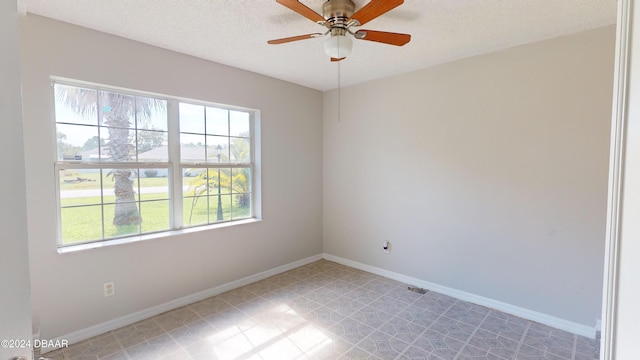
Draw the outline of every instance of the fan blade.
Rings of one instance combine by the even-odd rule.
[[[411,35],[407,34],[396,33],[379,31],[369,30],[360,30],[356,32],[354,37],[357,39],[378,42],[398,46],[402,46],[409,42],[411,38]]]
[[[268,44],[280,44],[301,40],[312,38],[323,35],[319,33],[312,33],[314,34],[309,34],[290,37],[278,39],[270,40],[269,39]]]
[[[331,61],[332,62],[336,62],[344,60],[347,57],[337,58],[333,58],[332,56]]]
[[[301,3],[297,0],[276,0],[276,2],[286,7],[315,22],[323,22],[327,20],[322,16],[313,10]]]
[[[348,20],[349,21],[353,19],[357,20],[360,25],[363,25],[368,22],[389,11],[402,4],[403,4],[404,0],[371,0],[369,3],[354,13]]]

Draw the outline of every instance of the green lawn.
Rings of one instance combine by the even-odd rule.
[[[93,197],[62,199],[61,219],[63,232],[62,237],[64,245],[99,240],[103,239],[101,224],[103,216],[105,220],[104,238],[107,239],[139,234],[170,230],[169,217],[169,199],[163,198],[163,194],[148,194],[146,200],[152,200],[139,202],[138,206],[142,220],[140,225],[117,227],[112,224],[115,205],[110,202],[116,201],[114,196],[106,197],[104,205],[100,205],[100,197]],[[207,196],[201,196],[193,203],[194,198],[183,198],[184,227],[188,227],[217,222],[218,196]],[[250,216],[250,207],[237,207],[234,197],[240,195],[221,195],[223,222],[233,219],[246,218]]]
[[[134,189],[143,188],[164,188],[168,190],[157,193],[142,193],[135,196],[142,221],[139,225],[117,227],[112,224],[115,208],[115,195],[96,196],[102,186],[105,190],[113,190],[113,179],[103,173],[101,185],[100,172],[94,171],[85,171],[65,170],[60,173],[62,240],[63,245],[149,233],[165,231],[170,229],[169,179],[165,177],[141,177],[134,181]],[[184,191],[183,204],[183,227],[189,227],[214,223],[218,222],[218,195],[193,197],[193,190]],[[240,194],[230,194],[231,189],[223,187],[220,199],[222,206],[222,222],[251,216],[249,206],[238,206]],[[183,177],[184,186],[199,182],[195,177]],[[90,196],[81,196],[86,193],[64,193],[75,190],[97,190],[93,192],[89,192]],[[104,237],[102,226],[104,222]]]

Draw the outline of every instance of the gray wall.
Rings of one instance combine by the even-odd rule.
[[[532,44],[342,89],[339,111],[336,91],[325,93],[323,136],[323,245],[326,253],[594,328],[600,313],[607,191],[608,151],[615,35],[614,27],[609,27]],[[392,241],[392,254],[382,252],[382,241]]]
[[[21,45],[23,74],[27,202],[34,312],[43,338],[57,337],[136,312],[314,255],[321,253],[322,93],[311,89],[64,23],[29,14],[21,23]],[[50,79],[52,75],[115,86],[252,108],[261,110],[262,132],[262,207],[263,221],[255,223],[67,254],[56,254],[56,210],[53,165],[54,161],[55,133],[51,111],[51,94]],[[116,281],[116,296],[103,298],[103,282]]]
[[[20,69],[18,47],[18,15],[15,1],[1,1],[0,6],[0,80],[0,161],[4,169],[0,173],[0,226],[2,230],[0,257],[0,340],[13,339],[30,340],[32,336],[27,234],[24,151],[20,88]],[[22,348],[7,348],[0,346],[0,360],[8,359],[18,355],[31,357],[30,349]]]

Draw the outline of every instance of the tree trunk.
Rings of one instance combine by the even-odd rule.
[[[110,93],[106,93],[105,100],[106,100],[105,109],[103,117],[105,124],[109,126],[109,140],[107,145],[112,161],[119,162],[131,161],[131,151],[132,147],[129,143],[130,119],[135,119],[135,97]],[[123,226],[136,225],[142,222],[137,205],[133,185],[134,171],[130,169],[113,169],[112,174],[114,181],[115,205],[113,224],[118,227]]]
[[[115,206],[113,225],[118,226],[123,226],[140,224],[141,220],[137,206],[133,185],[131,178],[133,174],[131,170],[123,169],[118,169],[113,172],[115,182],[114,189],[116,199]]]

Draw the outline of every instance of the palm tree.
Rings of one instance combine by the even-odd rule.
[[[222,168],[219,173],[220,182],[218,183],[218,169],[209,169],[201,172],[189,182],[189,192],[193,193],[189,219],[189,223],[191,223],[193,212],[200,198],[208,193],[213,194],[219,186],[224,189],[230,189],[232,194],[236,195],[235,205],[241,208],[247,208],[250,204],[250,184],[249,179],[250,170],[247,168],[235,168],[232,170],[228,168]]]
[[[136,128],[136,117],[139,122],[148,120],[155,111],[166,111],[166,101],[145,97],[141,97],[106,91],[98,91],[92,90],[69,86],[60,86],[56,84],[55,91],[56,102],[63,104],[85,118],[94,118],[99,115],[101,116],[101,125],[106,127],[108,131],[108,139],[104,148],[110,157],[111,161],[120,163],[129,162],[135,157],[135,146],[130,143],[130,133],[132,128]],[[115,207],[113,223],[116,227],[139,225],[142,220],[137,205],[133,186],[134,170],[118,168],[106,174],[114,180]]]
[[[197,204],[198,199],[208,192],[212,192],[219,187],[230,189],[236,196],[236,205],[242,208],[246,208],[250,206],[250,169],[239,167],[234,169],[222,168],[218,175],[218,170],[210,169],[201,172],[189,182],[189,191],[193,193],[189,219],[190,224],[194,209]],[[232,138],[230,148],[232,159],[240,163],[244,163],[250,161],[250,143],[248,139],[238,138]],[[222,157],[222,163],[229,163],[229,157],[225,153]],[[247,136],[250,134],[241,134],[241,136]],[[220,180],[218,185],[218,179]]]

